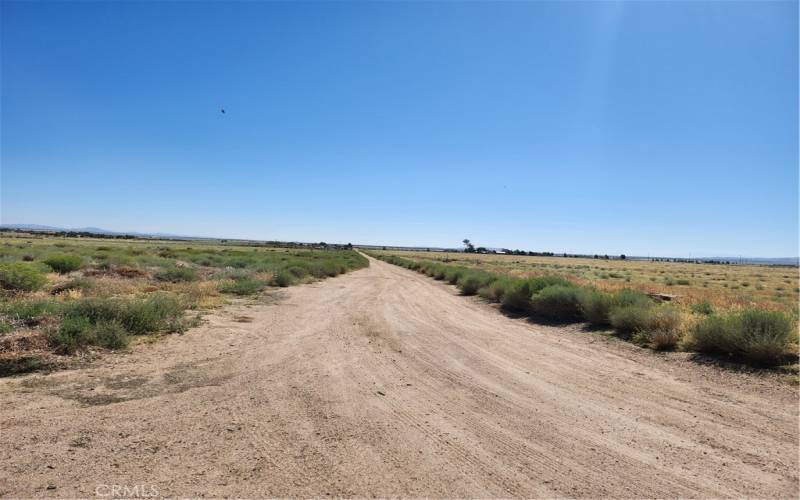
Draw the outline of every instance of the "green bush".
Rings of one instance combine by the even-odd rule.
[[[83,260],[77,255],[70,255],[62,254],[60,255],[53,255],[45,259],[44,262],[46,264],[56,272],[64,274],[74,271],[80,268]]]
[[[172,331],[178,331],[182,329],[183,308],[178,299],[173,295],[165,293],[155,293],[144,299],[127,301],[126,314],[119,321],[129,333],[137,335],[156,332],[161,330]]]
[[[7,290],[18,291],[35,291],[40,289],[47,281],[45,275],[37,269],[35,265],[22,263],[4,263],[0,265],[0,288]]]
[[[706,353],[726,354],[739,357],[750,363],[758,365],[772,365],[780,363],[785,357],[789,344],[797,334],[794,322],[784,313],[750,309],[722,316],[709,316],[696,324],[686,345],[688,349]]]
[[[96,345],[112,349],[124,348],[128,345],[129,337],[124,327],[116,321],[102,321],[94,323],[85,317],[66,317],[58,329],[48,332],[48,340],[61,351],[68,353],[72,353],[81,348],[91,345]]]
[[[252,278],[252,272],[245,270],[232,269],[234,270],[224,270],[213,274],[211,278],[215,280],[230,280],[228,279],[237,280],[247,278]]]
[[[169,267],[154,274],[154,278],[160,281],[175,282],[188,282],[197,280],[198,276],[194,269],[187,267]]]
[[[175,296],[165,293],[155,293],[143,299],[114,299],[93,297],[81,299],[65,305],[63,314],[65,319],[74,318],[83,318],[95,325],[105,322],[118,322],[129,334],[140,335],[164,330],[169,331],[177,331],[182,329],[183,308]]]
[[[512,280],[505,277],[499,277],[494,281],[483,287],[478,290],[478,294],[483,298],[495,302],[502,302],[506,292],[512,285]]]
[[[34,299],[30,300],[14,300],[0,305],[0,312],[13,319],[29,325],[33,325],[38,323],[48,316],[55,316],[59,314],[61,310],[60,303],[46,299]]]
[[[291,286],[294,282],[294,277],[291,273],[286,270],[281,270],[276,273],[273,277],[271,282],[272,286],[285,287]]]
[[[502,300],[502,307],[509,310],[520,312],[525,312],[529,311],[531,298],[531,288],[528,280],[523,281],[513,282],[504,292]]]
[[[223,293],[227,293],[241,296],[254,294],[259,292],[264,289],[265,285],[263,281],[248,277],[237,279],[232,282],[223,283],[219,285],[218,290]]]
[[[8,333],[14,330],[14,326],[10,323],[4,320],[0,319],[0,335]]]
[[[128,334],[123,325],[115,321],[101,321],[94,326],[93,341],[97,345],[111,349],[120,349],[126,347],[129,342]]]
[[[611,295],[596,290],[587,290],[579,297],[580,305],[583,316],[592,326],[603,327],[610,325],[609,313],[614,302]]]
[[[458,282],[460,277],[465,274],[467,270],[463,268],[457,267],[447,267],[444,271],[444,279],[450,284],[455,286]]]
[[[538,316],[552,320],[558,321],[571,322],[579,321],[583,318],[580,300],[583,290],[575,286],[567,286],[560,284],[547,286],[532,296],[530,307],[531,311]]]
[[[638,327],[633,338],[634,342],[645,345],[657,350],[674,349],[680,341],[682,336],[681,327],[681,317],[678,310],[670,306],[662,305],[647,309],[643,316],[643,324]]]
[[[82,347],[92,343],[92,324],[87,318],[81,317],[69,317],[64,320],[59,328],[48,332],[48,337],[51,343],[56,347],[65,352],[71,353]]]
[[[644,293],[634,290],[628,288],[619,290],[614,294],[613,299],[614,306],[620,307],[629,306],[633,306],[648,307],[653,305],[654,301]]]
[[[555,286],[569,287],[574,286],[574,284],[558,276],[538,276],[540,277],[535,277],[528,280],[530,290],[533,295],[548,287]]]
[[[458,277],[456,284],[462,294],[467,296],[477,294],[479,290],[493,282],[496,278],[492,275],[488,273],[480,271],[474,271],[464,270]]]
[[[78,290],[85,291],[94,288],[95,284],[93,280],[86,278],[74,278],[64,283],[54,286],[52,290],[51,289],[51,294],[55,294],[70,290]]]
[[[713,306],[707,301],[703,301],[698,303],[692,304],[691,308],[692,312],[697,313],[695,314],[710,315],[714,313]]]
[[[301,279],[309,275],[309,270],[305,267],[298,265],[292,265],[285,270],[294,278]]]
[[[633,305],[613,306],[609,313],[609,319],[612,326],[621,333],[626,334],[634,333],[645,329],[648,323],[650,312],[652,306]]]

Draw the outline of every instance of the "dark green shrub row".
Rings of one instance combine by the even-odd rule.
[[[655,349],[674,349],[683,341],[682,347],[692,351],[731,355],[753,364],[766,365],[780,363],[785,357],[791,343],[796,341],[797,332],[794,321],[784,313],[749,310],[721,317],[713,315],[713,310],[709,304],[701,304],[693,308],[694,312],[705,316],[692,330],[688,338],[683,340],[682,316],[676,308],[656,302],[643,293],[627,288],[612,294],[572,283],[558,276],[548,276],[526,279],[497,275],[483,271],[429,261],[416,261],[396,256],[379,256],[380,259],[456,285],[464,295],[478,294],[485,299],[501,304],[504,309],[550,321],[565,322],[586,322],[595,327],[611,327],[622,337]]]

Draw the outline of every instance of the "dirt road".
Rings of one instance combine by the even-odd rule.
[[[0,381],[0,495],[11,497],[123,495],[273,497],[301,496],[570,497],[795,497],[798,493],[798,400],[796,387],[660,356],[574,329],[537,326],[503,316],[478,299],[459,297],[452,287],[373,259],[369,268],[319,283],[290,288],[259,304],[233,306],[209,316],[206,324],[182,335],[106,357],[87,368],[44,375],[30,375]]]

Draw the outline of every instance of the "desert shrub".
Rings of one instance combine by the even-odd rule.
[[[309,265],[309,270],[312,275],[317,278],[334,277],[340,274],[340,267],[334,262],[326,260],[327,261],[312,261]]]
[[[247,278],[252,278],[252,272],[246,270],[233,269],[229,270],[225,270],[215,273],[210,277],[215,280],[237,280]]]
[[[500,276],[494,281],[483,287],[478,290],[478,293],[481,297],[494,302],[502,302],[504,296],[506,291],[512,284],[512,280],[509,278]]]
[[[48,338],[51,343],[61,351],[69,353],[73,352],[79,348],[91,343],[92,339],[92,324],[87,318],[81,317],[69,317],[64,320],[59,328],[48,332]]]
[[[529,310],[531,298],[531,291],[530,282],[526,280],[522,280],[520,281],[512,282],[505,290],[502,300],[502,307],[509,310],[521,312],[526,312]]]
[[[678,279],[676,283],[679,285],[687,286],[691,284],[691,283],[689,280],[685,279]]]
[[[587,290],[579,296],[580,305],[583,316],[591,325],[601,327],[610,325],[609,313],[614,302],[612,297],[608,294],[595,290]]]
[[[559,284],[546,287],[531,297],[530,309],[535,315],[552,320],[568,322],[573,321],[580,321],[583,316],[580,302],[583,291],[581,288],[574,286],[567,286]]]
[[[679,344],[682,336],[680,330],[656,330],[652,331],[640,331],[633,338],[634,342],[650,347],[656,350],[672,350]]]
[[[442,280],[445,278],[445,274],[446,270],[444,266],[440,265],[436,265],[431,268],[433,270],[428,274],[436,280]]]
[[[540,277],[535,277],[528,280],[531,293],[534,294],[548,287],[555,286],[569,287],[574,285],[566,279],[556,276],[538,276]]]
[[[291,286],[294,282],[294,277],[291,273],[286,270],[281,270],[276,273],[272,278],[271,283],[273,286],[286,287]]]
[[[307,268],[298,265],[294,265],[287,268],[286,270],[289,274],[295,278],[301,279],[302,278],[309,275],[309,272]]]
[[[246,295],[251,295],[259,292],[264,289],[265,285],[263,281],[250,277],[246,277],[238,279],[229,282],[221,283],[218,288],[219,292],[243,296]]]
[[[679,331],[681,324],[681,316],[679,311],[674,307],[666,305],[661,305],[650,309],[643,329],[651,331]]]
[[[71,353],[89,345],[96,345],[112,349],[119,349],[127,346],[129,341],[128,335],[124,327],[116,321],[101,321],[93,324],[87,317],[66,317],[58,329],[49,331],[47,335],[50,343],[62,352]]]
[[[756,365],[773,365],[781,362],[787,351],[790,342],[796,338],[796,328],[791,319],[784,313],[754,309],[750,309],[724,316],[710,316],[695,324],[690,337],[686,344],[687,348],[699,352],[724,354],[736,356]]]
[[[664,305],[647,309],[642,318],[643,323],[638,326],[636,334],[633,339],[636,342],[658,350],[674,349],[682,338],[681,321],[681,317],[679,311],[673,307]]]
[[[74,271],[80,268],[83,260],[77,255],[69,255],[63,254],[61,255],[52,255],[45,259],[44,262],[46,264],[56,272],[64,274]]]
[[[460,291],[464,295],[473,295],[477,294],[479,290],[493,282],[497,278],[489,273],[478,271],[465,271],[458,276],[457,285]]]
[[[178,299],[173,295],[165,293],[157,293],[140,300],[132,300],[127,303],[126,314],[119,320],[126,329],[133,334],[143,334],[155,332],[160,330],[175,331],[182,329],[181,321],[183,314],[183,309]]]
[[[129,342],[128,334],[123,325],[115,321],[101,321],[94,326],[93,337],[93,342],[97,345],[111,349],[118,349],[126,347]]]
[[[64,314],[65,320],[71,318],[83,318],[95,325],[105,322],[118,322],[129,334],[140,335],[164,330],[169,331],[176,331],[182,328],[183,307],[175,296],[167,293],[155,293],[143,299],[132,299],[86,298],[75,301],[64,306]]]
[[[31,325],[38,323],[48,316],[55,316],[60,313],[61,308],[60,303],[46,299],[32,299],[30,300],[17,300],[4,303],[0,306],[0,312],[12,319],[18,321]]]
[[[0,288],[7,290],[18,291],[35,291],[41,288],[47,281],[45,275],[37,269],[35,265],[22,263],[6,263],[0,265]]]
[[[466,269],[457,267],[447,267],[444,272],[444,278],[448,283],[452,285],[456,285],[459,281],[459,280],[467,271]]]
[[[252,263],[246,259],[238,258],[232,258],[234,259],[229,259],[226,263],[227,266],[239,269],[242,269],[247,267]]]
[[[705,315],[710,315],[714,313],[713,307],[711,303],[707,301],[696,303],[691,305],[691,309],[693,313]]]
[[[194,269],[187,267],[170,267],[154,273],[154,278],[160,281],[175,282],[188,282],[197,280],[198,276]]]
[[[89,278],[75,278],[63,283],[56,285],[51,289],[50,293],[54,295],[71,290],[78,290],[85,291],[90,290],[95,287],[95,282]]]
[[[0,335],[8,333],[14,330],[14,326],[10,323],[4,320],[0,319]]]
[[[609,313],[609,320],[612,326],[618,331],[625,334],[633,333],[645,329],[649,317],[651,306],[633,305],[613,306]]]
[[[618,307],[627,306],[635,306],[648,307],[654,304],[653,300],[644,293],[634,290],[625,288],[617,291],[613,297],[613,305]]]

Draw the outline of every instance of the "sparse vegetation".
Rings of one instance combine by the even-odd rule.
[[[0,334],[13,336],[19,331],[38,336],[58,353],[69,354],[91,346],[115,349],[125,348],[134,336],[182,331],[191,323],[185,316],[186,309],[204,309],[223,304],[227,297],[258,294],[268,286],[285,286],[333,276],[368,265],[366,258],[351,250],[317,250],[253,247],[220,244],[130,240],[105,242],[101,245],[90,239],[54,239],[36,235],[19,238],[2,236],[0,244]]]
[[[168,267],[154,274],[154,278],[161,281],[178,282],[187,281],[195,281],[197,278],[197,274],[194,269],[186,267]]]
[[[529,277],[497,273],[478,268],[420,259],[416,260],[389,254],[377,254],[382,260],[456,284],[464,295],[478,295],[487,300],[498,303],[508,311],[550,321],[567,322],[586,322],[595,327],[611,327],[620,337],[656,350],[671,350],[680,348],[692,351],[730,355],[747,363],[759,365],[779,364],[787,359],[787,352],[797,351],[796,312],[769,311],[752,307],[728,312],[721,316],[715,315],[716,308],[709,299],[680,304],[659,303],[641,290],[629,288],[597,288],[585,282],[575,281],[559,275],[540,275]],[[691,283],[688,279],[672,280],[672,284],[687,286]],[[460,258],[459,264],[471,262]]]

